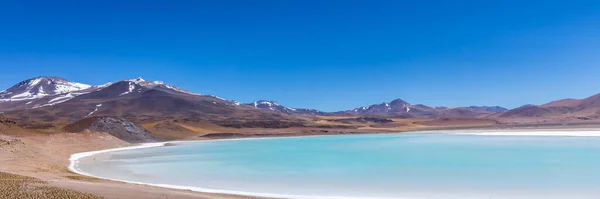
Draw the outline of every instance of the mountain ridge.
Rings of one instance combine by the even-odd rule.
[[[420,104],[411,104],[399,98],[386,102],[378,103],[347,110],[328,112],[307,108],[292,108],[271,100],[260,100],[249,103],[243,103],[233,100],[226,100],[213,95],[205,95],[194,93],[160,81],[148,81],[140,77],[131,79],[127,79],[95,86],[77,82],[72,82],[60,77],[44,76],[38,76],[20,82],[0,93],[0,111],[11,110],[34,109],[54,106],[74,99],[81,100],[96,100],[112,98],[134,98],[153,95],[200,96],[211,98],[213,104],[218,103],[227,105],[258,109],[265,111],[293,115],[319,116],[332,115],[355,115],[360,116],[379,115],[391,117],[406,118],[466,117],[534,117],[557,116],[572,113],[579,113],[584,116],[597,115],[600,111],[600,94],[583,99],[564,99],[537,106],[536,105],[519,107],[510,110],[499,106],[480,106],[450,107],[428,106]]]
[[[187,91],[172,85],[168,85],[161,81],[148,81],[140,77],[132,79],[127,79],[94,86],[76,82],[72,82],[60,77],[40,76],[23,81],[8,89],[0,93],[0,110],[36,109],[42,107],[53,106],[70,100],[74,98],[83,99],[88,99],[130,97],[135,97],[146,91],[154,89],[163,91],[171,94],[184,95],[192,95],[213,97],[220,100],[225,100],[213,95],[204,95]],[[249,103],[241,103],[234,100],[230,101],[226,100],[230,104],[237,106],[245,105],[260,109],[274,111],[286,114],[311,115],[379,115],[384,114],[395,115],[401,117],[424,117],[424,115],[429,115],[426,117],[439,116],[440,111],[448,108],[430,107],[423,105],[412,105],[401,99],[394,99],[393,101],[361,107],[350,110],[345,110],[332,112],[328,112],[307,108],[293,108],[282,105],[276,101],[268,100],[260,100]],[[71,85],[71,87],[45,92],[38,96],[34,89],[38,89],[41,81],[41,84],[53,85],[52,81],[65,85]],[[16,88],[22,88],[19,93],[34,93],[22,96],[34,96],[29,98],[18,98],[20,95],[13,99]],[[23,88],[25,85],[34,85],[27,87]],[[477,109],[474,105],[471,109]],[[412,110],[414,114],[408,114]]]

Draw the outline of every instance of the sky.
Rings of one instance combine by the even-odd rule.
[[[58,76],[73,81],[96,85],[119,80],[140,77],[149,80],[159,80],[191,91],[243,102],[274,100],[291,107],[334,111],[345,110],[400,98],[410,103],[437,106],[497,105],[512,108],[527,104],[540,104],[563,98],[582,98],[600,93],[600,1],[506,0],[418,0],[271,0],[234,1],[226,0],[149,0],[56,1],[11,0],[0,2],[0,91],[23,80],[38,76]]]

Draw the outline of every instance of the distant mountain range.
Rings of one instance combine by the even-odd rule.
[[[325,112],[313,109],[288,107],[274,101],[264,100],[243,104],[236,101],[229,101],[215,96],[198,94],[190,92],[172,85],[165,84],[160,81],[147,81],[141,78],[130,79],[93,86],[81,83],[71,82],[61,77],[37,77],[23,81],[4,91],[0,92],[0,110],[4,111],[30,109],[37,109],[45,107],[53,107],[66,102],[72,104],[77,101],[96,101],[139,98],[156,98],[156,95],[186,97],[200,97],[213,100],[213,105],[223,104],[221,105],[252,107],[256,109],[266,110],[291,115],[384,115],[408,116],[414,117],[437,116],[444,113],[449,114],[452,108],[440,107],[429,107],[422,105],[412,105],[400,99],[394,100],[388,103],[376,104],[345,111],[333,112]],[[481,114],[498,112],[506,109],[499,107],[478,107],[472,106],[463,110]],[[100,110],[91,114],[99,114],[104,111]]]
[[[584,99],[564,99],[541,105],[527,105],[510,110],[497,106],[480,106],[454,107],[428,106],[420,104],[411,104],[401,99],[337,112],[327,112],[306,108],[292,108],[271,100],[264,100],[248,103],[226,100],[216,96],[197,94],[160,81],[147,81],[141,78],[123,80],[94,86],[70,81],[59,77],[37,77],[23,81],[0,93],[0,111],[22,120],[48,122],[54,123],[59,122],[68,123],[90,117],[111,116],[137,121],[149,122],[170,119],[193,118],[208,121],[219,125],[236,127],[287,126],[297,126],[309,117],[322,116],[373,116],[397,118],[561,118],[592,119],[597,118],[600,112],[600,94]]]
[[[504,118],[536,117],[552,119],[576,119],[585,120],[598,119],[600,115],[600,94],[599,94],[582,99],[564,99],[555,101],[541,105],[526,105],[510,110],[504,112],[497,117]]]
[[[320,111],[314,109],[296,108],[292,108],[284,106],[278,103],[279,102],[264,100],[260,100],[255,102],[245,104],[245,105],[254,107],[260,109],[274,111],[287,114],[309,115],[327,115],[328,113]]]
[[[452,108],[444,107],[431,107],[419,104],[415,105],[412,105],[400,99],[395,99],[388,103],[380,103],[344,111],[334,112],[325,112],[313,109],[297,108],[292,108],[282,105],[277,102],[273,101],[262,100],[245,104],[256,108],[294,115],[311,115],[322,116],[345,115],[357,115],[386,116],[402,118],[431,118],[444,116],[453,117],[470,117],[481,116],[506,111],[507,109],[497,106],[476,106]]]

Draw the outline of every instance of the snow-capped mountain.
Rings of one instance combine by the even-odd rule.
[[[255,102],[244,104],[246,105],[255,107],[255,108],[268,110],[275,111],[287,114],[292,114],[311,115],[321,115],[326,113],[314,109],[296,108],[292,108],[279,104],[278,102],[265,100],[260,100]]]
[[[148,106],[144,108],[159,108],[164,105],[162,101],[168,101],[179,108],[184,106],[180,102],[174,99],[182,99],[195,101],[191,105],[199,109],[217,112],[236,109],[253,110],[258,109],[293,115],[388,115],[396,117],[412,117],[417,118],[453,116],[470,116],[503,111],[502,107],[460,107],[456,108],[436,107],[431,107],[423,105],[412,105],[400,99],[389,102],[366,106],[350,110],[330,113],[309,109],[291,108],[274,101],[262,100],[245,104],[232,100],[228,100],[212,95],[203,95],[191,92],[160,81],[147,81],[142,78],[128,79],[96,86],[73,82],[57,77],[37,77],[23,81],[4,91],[0,92],[0,111],[4,111],[28,109],[36,109],[46,107],[53,107],[59,104],[86,104],[86,109],[90,109],[86,114],[91,114],[105,113],[109,106],[119,107],[123,104],[108,104],[97,106],[101,102],[133,100]],[[94,111],[95,107],[100,110]],[[201,101],[201,104],[196,104]]]
[[[160,81],[147,81],[140,77],[139,77],[135,79],[124,80],[124,81],[139,85],[149,89],[159,89],[165,91],[171,91],[180,93],[184,94],[197,95],[202,95],[200,94],[194,93],[177,87],[172,85],[165,84],[164,82]]]
[[[63,78],[55,77],[37,77],[23,81],[4,91],[0,92],[0,110],[15,109],[29,109],[55,105],[69,100],[77,96],[94,91],[94,90],[98,88],[85,84],[69,81]]]
[[[64,94],[87,89],[92,87],[89,85],[75,82],[71,82],[65,79],[57,77],[38,77],[30,79],[21,82],[14,86],[4,91],[0,92],[0,101],[18,101],[38,99],[49,96]]]
[[[196,94],[159,81],[147,81],[141,78],[117,81],[100,86],[93,86],[86,89],[57,95],[42,97],[43,101],[35,101],[24,103],[20,100],[18,106],[6,105],[0,101],[0,111],[7,115],[28,120],[51,122],[70,122],[92,117],[99,117],[108,116],[122,118],[133,121],[158,121],[166,119],[174,119],[178,121],[196,121],[209,122],[219,125],[236,128],[247,127],[259,127],[263,128],[301,126],[294,116],[280,113],[268,114],[263,110],[251,106],[243,105],[238,102],[223,99],[216,96]],[[267,122],[262,120],[273,120]]]
[[[284,113],[292,114],[297,109],[287,107],[282,105],[277,102],[273,101],[261,100],[257,101],[254,101],[256,102],[245,104],[247,105],[255,107],[255,108],[264,109],[275,111],[278,111]]]
[[[448,117],[474,117],[503,111],[505,109],[501,107],[476,106],[466,107],[458,107],[452,108],[440,106],[428,106],[420,104],[412,105],[400,99],[396,99],[388,103],[383,103],[357,108],[342,112],[346,114],[357,115],[387,115],[404,118],[425,118]]]
[[[111,82],[101,85],[93,86],[81,83],[71,82],[63,78],[55,77],[37,77],[23,81],[4,91],[0,92],[0,110],[15,109],[35,109],[43,107],[52,106],[68,101],[76,97],[84,99],[99,98],[134,97],[146,91],[151,90],[158,90],[173,94],[184,95],[199,95],[174,86],[165,84],[161,81],[147,81],[142,78],[129,79],[116,82]]]
[[[158,90],[166,92],[172,94],[195,95],[199,95],[171,85],[165,84],[161,81],[147,81],[140,77],[139,78],[122,80],[114,83],[109,83],[102,86],[96,86],[98,90],[85,95],[80,96],[80,98],[88,99],[97,98],[109,98],[132,97],[136,97],[147,91],[152,90]]]
[[[400,99],[396,99],[388,103],[375,104],[369,106],[365,106],[348,111],[351,114],[380,114],[391,113],[406,112],[410,112],[411,110],[411,105],[408,103]]]

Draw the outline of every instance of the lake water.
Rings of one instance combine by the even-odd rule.
[[[146,183],[204,188],[202,190],[242,192],[261,195],[265,193],[297,198],[322,197],[379,198],[600,198],[600,137],[522,136],[489,136],[434,133],[429,134],[419,133],[415,134],[395,134],[309,137],[187,142],[170,146],[110,152],[82,158],[77,165],[77,170],[105,178]]]

